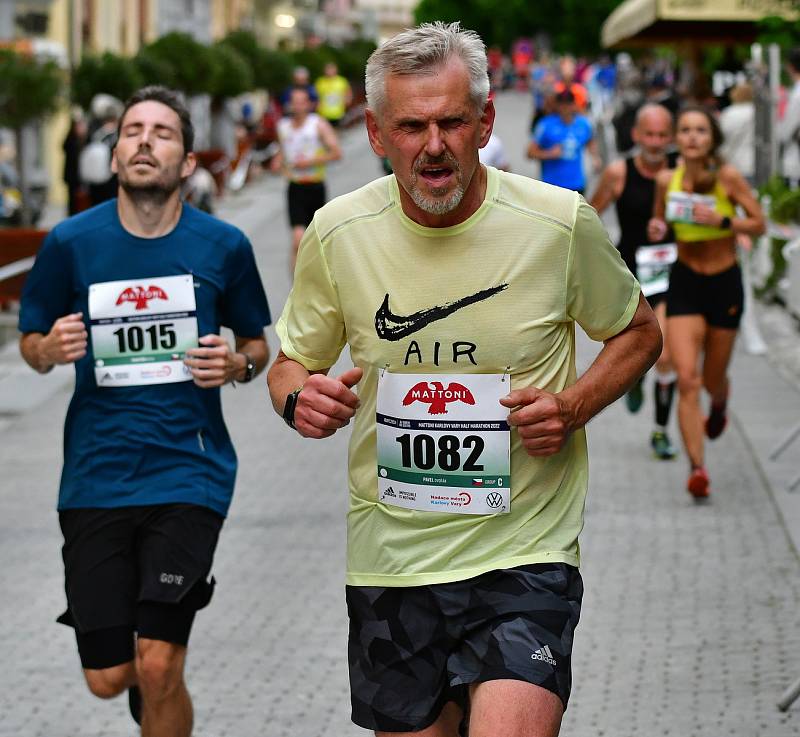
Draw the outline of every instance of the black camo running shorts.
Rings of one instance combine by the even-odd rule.
[[[467,685],[497,679],[519,680],[538,685],[558,695],[566,709],[571,687],[571,654],[574,631],[579,619],[583,585],[578,568],[562,563],[530,565],[493,571],[465,581],[414,587],[373,587],[347,586],[346,595],[350,624],[348,648],[353,722],[367,729],[392,732],[419,731],[435,722],[444,704],[451,700],[466,708]]]

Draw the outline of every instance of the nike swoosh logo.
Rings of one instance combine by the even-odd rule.
[[[389,294],[387,293],[380,307],[375,314],[375,326],[378,337],[385,340],[396,341],[422,329],[431,323],[440,320],[469,305],[485,300],[506,289],[509,284],[502,284],[498,286],[482,290],[474,294],[440,306],[436,306],[405,316],[393,314],[389,307]]]

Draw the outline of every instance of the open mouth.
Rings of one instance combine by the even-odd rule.
[[[427,166],[420,170],[419,176],[432,187],[440,187],[444,185],[450,180],[453,175],[453,168],[444,165],[438,166]]]

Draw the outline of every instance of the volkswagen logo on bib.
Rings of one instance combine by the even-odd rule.
[[[486,501],[489,507],[496,509],[502,505],[503,501],[502,495],[496,492],[492,492],[487,495]]]

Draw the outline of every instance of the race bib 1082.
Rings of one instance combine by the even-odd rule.
[[[498,402],[510,389],[509,381],[498,374],[451,374],[445,375],[395,374],[385,371],[379,381],[376,419],[377,429],[378,497],[382,503],[416,510],[465,514],[494,514],[510,512],[510,432],[506,419],[509,411]]]

